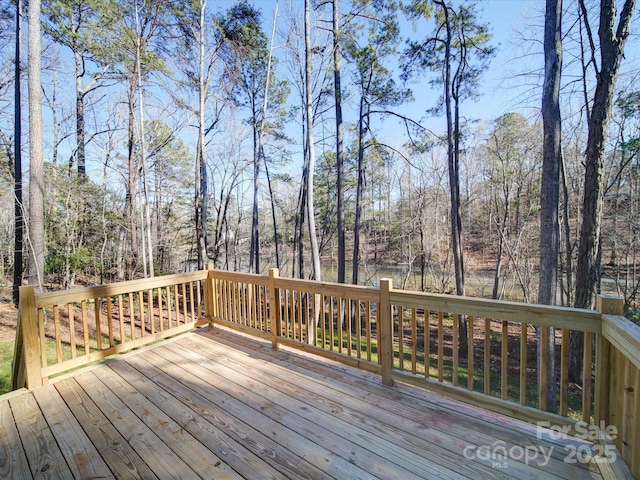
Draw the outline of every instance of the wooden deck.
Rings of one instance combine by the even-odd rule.
[[[46,386],[0,398],[0,478],[179,478],[183,479],[262,478],[410,479],[415,478],[512,478],[579,479],[616,478],[610,462],[581,462],[595,447],[578,439],[559,439],[533,425],[466,405],[405,385],[381,386],[380,378],[346,366],[288,349],[272,350],[270,344],[224,330],[201,329],[69,375]]]

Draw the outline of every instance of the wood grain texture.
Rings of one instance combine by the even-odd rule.
[[[14,479],[18,480],[32,478],[26,456],[22,446],[13,416],[9,405],[8,400],[0,404],[0,478]]]
[[[217,327],[201,329],[114,359],[88,370],[81,370],[33,391],[21,391],[8,398],[0,397],[0,477],[29,478],[40,476],[75,478],[329,479],[507,478],[584,479],[624,478],[629,473],[623,463],[567,463],[567,449],[594,449],[588,441],[554,435],[552,431],[398,382],[392,388],[382,384],[379,375],[284,346],[273,350],[270,337],[260,340]],[[477,453],[498,446],[517,452],[529,448],[547,449],[549,461],[527,461],[513,457],[497,461]]]
[[[105,462],[65,403],[56,391],[52,389],[35,389],[33,394],[50,427],[52,433],[72,473],[75,478],[96,478],[105,479],[114,478]]]
[[[62,453],[59,448],[43,414],[31,393],[27,393],[21,396],[10,399],[9,403],[24,450],[28,461],[31,474],[35,477],[45,476],[51,478],[72,478],[72,474]]]

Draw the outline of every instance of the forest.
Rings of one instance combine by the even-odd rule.
[[[595,291],[623,296],[630,316],[636,316],[640,283],[640,60],[636,0],[537,1],[515,32],[500,32],[510,43],[500,45],[494,38],[507,23],[490,24],[484,11],[504,3],[449,0],[251,1],[99,0],[0,0],[0,280],[3,301],[10,301],[15,286],[27,281],[41,289],[67,288],[193,270],[212,262],[217,268],[261,273],[278,266],[281,275],[375,286],[381,277],[392,277],[396,286],[408,289],[584,307],[591,307]],[[505,89],[517,90],[510,110],[494,118],[483,118],[474,107],[483,94],[487,75],[500,67]]]

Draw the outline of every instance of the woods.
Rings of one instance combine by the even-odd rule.
[[[218,268],[262,273],[275,266],[285,275],[369,285],[391,276],[399,286],[419,290],[590,307],[597,291],[623,296],[630,316],[637,316],[638,274],[640,103],[638,39],[630,34],[637,19],[637,1],[546,2],[553,8],[531,14],[535,28],[522,23],[518,48],[532,55],[523,60],[514,48],[508,49],[517,68],[500,88],[517,90],[527,100],[492,118],[479,115],[475,107],[487,85],[486,76],[504,67],[493,63],[506,49],[494,37],[505,27],[486,21],[486,5],[477,2],[416,0],[402,4],[385,0],[270,4],[151,1],[129,3],[46,0],[30,2],[21,22],[16,16],[25,6],[2,0],[0,22],[2,45],[0,95],[0,236],[0,280],[8,291],[23,280],[23,261],[29,265],[28,282],[46,289],[192,270],[212,261]],[[20,86],[28,86],[28,98],[20,94]]]

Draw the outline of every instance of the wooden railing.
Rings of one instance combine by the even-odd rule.
[[[116,353],[121,353],[194,328],[205,323],[205,300],[211,293],[203,291],[208,287],[206,280],[208,275],[207,270],[188,274],[176,275],[40,294],[36,295],[32,286],[21,287],[12,379],[13,388],[32,388],[45,383],[47,378],[102,359]]]
[[[111,285],[35,295],[31,287],[22,287],[14,369],[14,386],[32,388],[67,370],[207,324],[227,326],[271,341],[274,349],[281,345],[302,349],[379,374],[386,385],[399,381],[414,384],[466,402],[533,422],[539,422],[578,435],[592,435],[589,425],[604,429],[636,476],[640,475],[640,328],[622,316],[622,300],[600,296],[597,311],[554,307],[394,290],[391,280],[381,280],[379,288],[280,278],[275,268],[267,276],[210,270]],[[551,332],[559,353],[553,374],[559,391],[557,413],[549,413],[546,403],[547,368],[545,350]],[[582,372],[572,372],[582,379],[580,386],[570,381],[571,331],[582,337]]]

